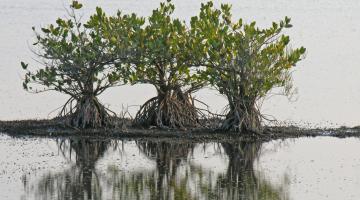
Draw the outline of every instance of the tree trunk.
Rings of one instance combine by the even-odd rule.
[[[242,101],[236,100],[238,101],[230,101],[229,110],[228,115],[227,113],[226,118],[221,127],[222,130],[230,130],[242,133],[253,132],[258,133],[262,133],[261,116],[255,105],[255,101]],[[246,99],[244,98],[238,98],[241,99]]]
[[[109,118],[111,118],[106,109],[98,100],[97,97],[96,97],[92,95],[87,95],[89,96],[85,96],[76,102],[76,109],[74,113],[70,116],[70,125],[79,128],[98,128],[108,126],[111,119]]]

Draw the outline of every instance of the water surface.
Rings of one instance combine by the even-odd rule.
[[[96,200],[119,199],[242,199],[246,200],[277,199],[311,200],[332,199],[360,199],[360,193],[358,189],[360,185],[360,152],[356,150],[360,144],[359,139],[353,138],[342,139],[329,137],[306,138],[279,140],[265,143],[253,142],[226,142],[194,143],[182,141],[110,140],[98,140],[86,138],[58,139],[34,138],[13,138],[3,134],[0,138],[0,199],[18,200],[22,199],[35,200],[92,199]]]

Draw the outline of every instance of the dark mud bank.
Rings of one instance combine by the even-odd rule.
[[[322,136],[347,137],[360,137],[360,127],[354,127],[352,128],[344,127],[333,129],[306,129],[293,126],[283,127],[266,127],[264,133],[260,135],[251,133],[247,134],[240,134],[232,132],[220,132],[205,128],[197,128],[185,130],[164,129],[148,128],[137,128],[129,126],[124,126],[111,128],[93,129],[89,129],[81,130],[66,126],[61,121],[53,120],[23,120],[19,121],[0,121],[0,132],[13,136],[61,137],[76,137],[80,136],[102,138],[118,138],[157,139],[172,139],[176,138],[181,139],[186,139],[198,141],[207,140],[266,140],[286,138],[291,138],[309,136],[309,137]]]

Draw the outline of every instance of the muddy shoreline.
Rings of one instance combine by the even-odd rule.
[[[0,121],[0,132],[15,137],[21,137],[25,136],[32,137],[88,137],[102,139],[141,139],[170,140],[177,139],[193,141],[208,141],[215,140],[219,141],[248,140],[257,140],[266,141],[276,139],[281,139],[303,137],[330,136],[337,137],[360,137],[360,127],[355,127],[351,128],[347,127],[343,127],[334,129],[306,129],[293,126],[283,127],[265,127],[265,133],[261,135],[251,134],[241,135],[231,132],[221,132],[206,128],[197,128],[185,130],[162,129],[152,128],[137,128],[126,125],[121,127],[97,129],[91,129],[81,130],[66,126],[61,121],[53,120],[22,120],[20,121]]]

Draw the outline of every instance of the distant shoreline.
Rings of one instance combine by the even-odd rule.
[[[63,123],[57,120],[22,120],[18,121],[0,121],[0,132],[11,136],[20,137],[24,136],[37,137],[87,137],[103,139],[126,139],[175,140],[186,140],[199,142],[200,141],[267,141],[275,139],[279,139],[303,137],[329,136],[338,137],[360,137],[360,127],[347,128],[347,127],[324,129],[306,129],[293,126],[284,127],[265,127],[264,134],[243,134],[243,135],[232,132],[223,132],[217,131],[207,128],[195,128],[187,130],[161,129],[154,128],[148,129],[136,128],[129,126],[126,128],[112,128],[90,129],[81,130],[65,126]]]

